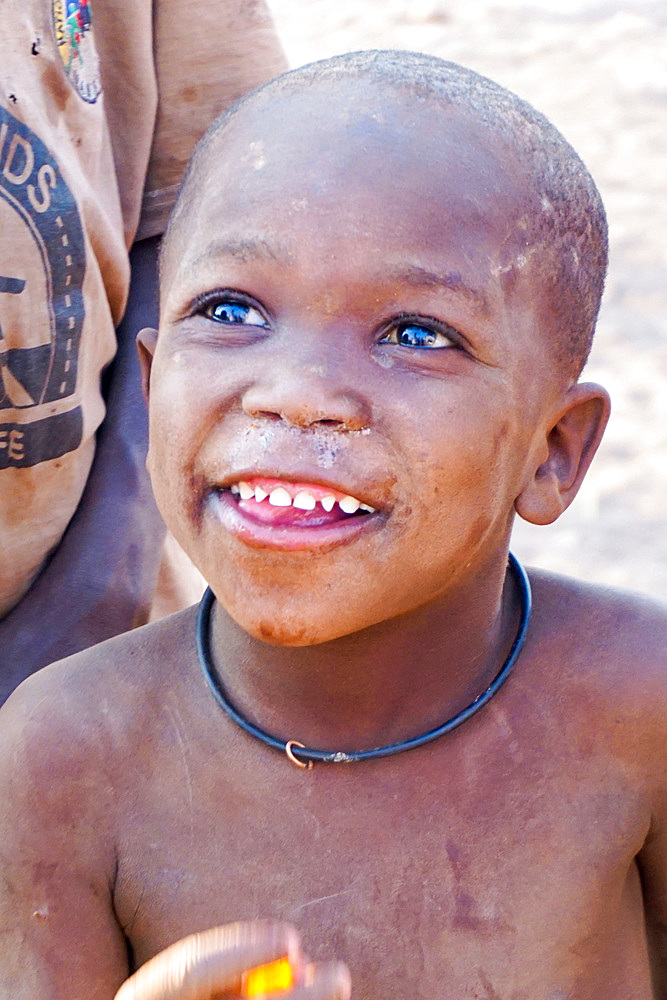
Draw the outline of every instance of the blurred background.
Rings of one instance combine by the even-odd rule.
[[[607,0],[535,0],[515,3],[484,0],[322,0],[269,0],[288,56],[293,66],[345,51],[367,48],[399,48],[425,51],[464,64],[510,88],[547,115],[581,155],[597,181],[608,211],[612,260],[594,349],[584,377],[604,384],[612,396],[613,411],[606,437],[575,503],[556,524],[544,528],[518,523],[512,548],[525,562],[600,583],[624,587],[667,598],[667,1],[611,2]]]

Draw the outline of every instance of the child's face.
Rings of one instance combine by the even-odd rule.
[[[162,515],[234,618],[254,636],[292,645],[325,642],[446,596],[483,568],[497,572],[503,566],[516,497],[541,461],[549,409],[560,393],[549,346],[541,335],[538,297],[514,247],[515,222],[529,211],[524,181],[499,147],[462,116],[449,118],[414,99],[373,95],[365,83],[322,85],[241,112],[207,154],[198,189],[166,255],[160,332],[152,370],[150,470]],[[279,486],[313,511],[235,496],[240,481],[270,493]],[[352,496],[375,511],[344,515],[337,503],[330,514],[319,501],[327,496]]]

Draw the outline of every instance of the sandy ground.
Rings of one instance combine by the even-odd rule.
[[[513,3],[485,0],[333,0],[269,0],[292,66],[348,50],[383,47],[417,49],[461,62],[511,88],[546,114],[578,150],[596,178],[609,213],[612,261],[595,346],[585,377],[603,383],[612,395],[613,413],[605,440],[574,506],[554,525],[544,528],[518,524],[513,549],[527,562],[602,583],[638,590],[667,599],[667,182],[667,3],[663,0],[615,2],[608,0],[536,0]]]

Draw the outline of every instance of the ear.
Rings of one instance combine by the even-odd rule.
[[[158,331],[152,328],[144,328],[138,334],[136,340],[141,372],[142,389],[145,401],[148,405],[149,397],[151,368],[158,337]]]
[[[602,438],[610,414],[610,399],[605,389],[592,383],[577,383],[568,389],[550,423],[550,428],[540,450],[547,457],[532,471],[530,479],[515,501],[515,509],[522,518],[534,524],[549,524],[556,520],[570,504],[576,495]]]

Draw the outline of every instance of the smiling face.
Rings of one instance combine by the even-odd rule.
[[[499,144],[466,117],[348,80],[254,101],[229,123],[203,156],[186,208],[174,227],[163,265],[162,319],[150,379],[151,442],[149,463],[157,500],[166,521],[232,616],[252,635],[287,645],[330,640],[437,600],[447,600],[479,571],[497,575],[504,565],[515,502],[543,459],[549,412],[562,394],[529,277],[513,259],[515,221],[531,207],[519,171]]]

